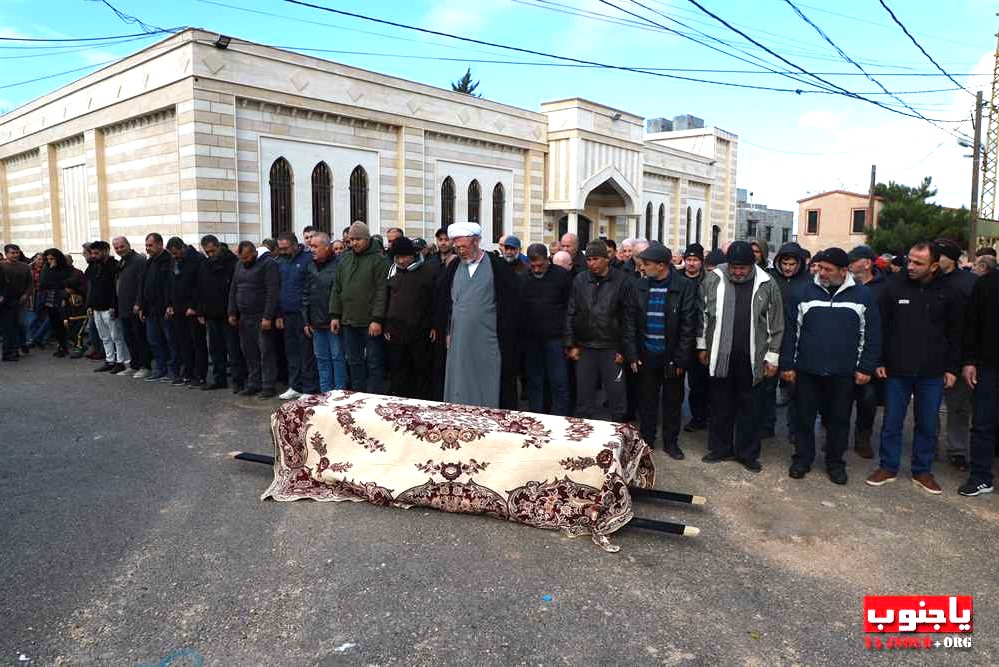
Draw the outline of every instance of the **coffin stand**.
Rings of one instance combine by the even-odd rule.
[[[632,495],[689,504],[704,504],[704,497],[654,490],[655,472],[650,449],[631,425],[341,391],[286,402],[270,418],[276,456],[231,451],[229,458],[273,465],[274,480],[260,498],[277,500],[362,501],[403,508],[422,506],[450,512],[484,514],[570,535],[591,535],[594,542],[608,551],[617,551],[607,536],[625,525],[681,535],[696,535],[700,530],[690,526],[633,517]]]

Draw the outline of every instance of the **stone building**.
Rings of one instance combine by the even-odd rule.
[[[437,228],[455,220],[478,220],[488,243],[509,232],[526,241],[548,242],[561,231],[576,230],[581,237],[645,235],[677,248],[696,238],[709,245],[734,234],[737,136],[712,127],[645,135],[641,117],[581,99],[545,102],[540,113],[190,28],[0,116],[0,234],[31,252],[53,245],[76,252],[82,241],[124,235],[137,244],[150,230],[196,242],[206,232],[232,243],[316,225],[336,234],[355,219],[366,220],[375,233],[397,225],[409,235],[429,238]]]
[[[794,240],[793,224],[794,212],[770,208],[764,204],[750,202],[751,193],[741,187],[737,191],[736,210],[737,215],[734,240],[765,240],[770,248],[771,254],[775,254],[781,245]]]
[[[882,197],[842,190],[834,190],[810,196],[799,200],[799,228],[798,241],[800,245],[814,253],[825,248],[839,247],[848,251],[855,246],[866,243],[866,232],[869,227],[877,227],[877,223],[884,201]]]

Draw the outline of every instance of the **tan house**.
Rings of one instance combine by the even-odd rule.
[[[54,245],[76,253],[83,241],[125,235],[138,247],[150,231],[195,242],[209,232],[226,242],[261,239],[312,225],[337,234],[353,220],[364,220],[378,233],[396,225],[413,237],[431,238],[436,229],[458,219],[480,222],[488,245],[504,234],[515,234],[525,242],[547,242],[566,229],[578,232],[581,238],[644,236],[681,249],[688,241],[723,242],[734,237],[737,136],[712,127],[645,135],[640,116],[578,98],[543,103],[538,112],[190,28],[0,116],[0,240],[18,242],[29,253]]]
[[[870,199],[870,195],[842,190],[834,190],[815,195],[799,200],[798,234],[797,239],[800,246],[814,253],[819,250],[831,247],[839,247],[847,251],[856,246],[866,243],[865,231],[869,227],[876,227],[883,201],[881,197],[874,196],[872,221],[868,222]]]

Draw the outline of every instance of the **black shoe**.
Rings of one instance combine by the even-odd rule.
[[[58,349],[53,355],[53,357],[57,357],[62,358],[69,356],[69,352],[67,350],[63,349]]]
[[[227,388],[227,383],[225,382],[214,381],[211,383],[202,383],[201,389],[206,391],[210,390],[214,390]]]
[[[969,466],[966,458],[962,455],[949,455],[948,459],[951,465],[955,468],[960,471],[965,471],[969,470]]]
[[[16,352],[15,353],[11,353],[3,355],[1,359],[5,362],[11,361],[9,362],[19,361],[20,357]]]
[[[234,383],[232,386],[232,394],[239,394],[244,391],[245,385],[241,383]]]
[[[258,387],[247,387],[239,392],[239,396],[251,396],[260,393],[261,389]]]
[[[758,460],[746,460],[738,459],[738,462],[747,470],[754,473],[758,473],[762,471],[762,467]]]
[[[830,481],[838,485],[846,485],[848,481],[848,475],[844,469],[835,469],[827,471]]]
[[[127,366],[122,363],[115,363],[108,373],[115,375],[125,370],[126,370]]]
[[[792,432],[789,432],[788,437],[788,442],[793,445],[794,445],[798,444],[798,439],[796,433]]]
[[[685,460],[685,455],[681,448],[675,444],[674,445],[665,447],[665,451],[668,456],[675,460]]]
[[[206,386],[206,381],[203,379],[197,379],[195,380],[193,379],[189,381],[188,386],[189,389],[198,389],[202,388]]]
[[[105,362],[92,372],[98,373],[109,372],[116,367],[114,363]]]
[[[21,352],[26,355],[30,353],[31,347],[32,346],[25,344],[27,345],[22,345],[20,348]]]
[[[973,480],[969,480],[958,489],[958,493],[963,496],[971,497],[983,494],[992,493],[994,489],[992,482],[980,482]]]
[[[175,377],[170,383],[171,386],[182,386],[188,383],[188,379],[181,377]]]
[[[707,463],[711,464],[718,463],[726,461],[731,461],[736,460],[734,456],[730,454],[725,455],[721,454],[711,453],[706,454],[708,455],[703,456],[701,460],[703,463]]]
[[[804,478],[809,471],[809,468],[804,468],[792,465],[789,469],[788,474],[790,478],[795,479],[800,479]]]
[[[266,400],[274,398],[278,394],[272,389],[268,389],[264,390],[261,390],[257,396],[258,400]]]
[[[691,419],[684,427],[683,430],[689,433],[700,431],[706,429],[707,425],[706,422]]]
[[[775,431],[771,429],[767,430],[762,430],[760,433],[760,440],[770,439],[776,437]]]

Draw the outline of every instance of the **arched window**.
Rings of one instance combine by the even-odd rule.
[[[645,232],[644,236],[646,240],[652,240],[652,228],[653,206],[650,201],[647,205],[645,213]]]
[[[492,195],[492,220],[493,242],[498,243],[499,239],[504,233],[505,190],[501,183],[497,183],[494,187]]]
[[[686,227],[685,240],[688,245],[692,242],[692,208],[688,206],[686,210]]]
[[[269,181],[271,205],[271,236],[275,238],[281,233],[293,231],[293,176],[290,164],[283,157],[279,157],[271,166],[269,176]]]
[[[472,180],[468,188],[468,222],[480,223],[481,199],[481,190],[477,180]]]
[[[445,228],[449,225],[454,223],[455,203],[455,186],[452,178],[449,176],[444,179],[441,188],[441,226]]]
[[[696,215],[696,242],[701,244],[702,224],[702,209],[698,208]]]
[[[661,203],[658,212],[658,223],[657,227],[658,235],[658,240],[665,245],[665,238],[666,234],[665,225],[665,205]]]
[[[314,168],[312,174],[312,225],[318,229],[329,234],[331,230],[331,172],[326,162],[319,162]]]
[[[354,168],[349,180],[351,222],[360,221],[366,223],[368,222],[368,179],[367,174],[364,168],[359,165]]]

